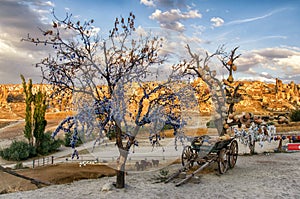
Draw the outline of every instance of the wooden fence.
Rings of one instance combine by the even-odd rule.
[[[50,156],[41,158],[37,159],[34,159],[32,162],[32,168],[39,167],[39,166],[43,166],[51,164],[54,164],[54,156]]]

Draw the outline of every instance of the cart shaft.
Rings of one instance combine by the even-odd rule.
[[[217,159],[211,159],[209,160],[203,165],[191,174],[189,175],[184,179],[176,184],[176,186],[179,186],[191,179],[193,176],[208,166],[216,160]]]

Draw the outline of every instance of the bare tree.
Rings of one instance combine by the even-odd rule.
[[[53,52],[36,65],[42,69],[43,78],[53,86],[57,93],[72,92],[76,97],[77,114],[64,120],[53,134],[54,137],[61,129],[69,133],[71,127],[75,128],[72,140],[73,148],[80,132],[92,132],[97,130],[99,138],[104,136],[105,129],[110,125],[114,125],[116,134],[116,142],[120,155],[118,159],[116,188],[121,188],[125,187],[125,165],[130,147],[137,144],[136,136],[141,126],[153,123],[153,132],[158,133],[159,125],[170,122],[177,130],[180,126],[180,114],[174,114],[174,109],[179,106],[179,93],[171,92],[170,83],[174,80],[169,79],[165,82],[150,86],[144,83],[151,74],[151,67],[158,67],[166,60],[166,56],[160,54],[163,42],[160,38],[134,34],[135,26],[135,15],[131,13],[127,19],[122,17],[116,18],[113,29],[111,30],[107,39],[102,39],[95,31],[93,25],[94,19],[85,22],[73,21],[72,15],[67,14],[64,19],[58,19],[53,12],[54,19],[52,28],[48,30],[41,30],[43,38],[34,38],[29,35],[23,40],[38,45],[53,46]],[[142,94],[136,102],[133,97],[127,94],[128,89],[136,82],[142,90]],[[129,107],[135,103],[137,106],[134,115]],[[83,128],[79,132],[79,127]]]
[[[241,100],[241,96],[238,92],[240,85],[239,83],[235,88],[233,82],[233,71],[236,71],[237,68],[234,62],[240,55],[236,55],[236,50],[239,48],[237,47],[233,49],[230,54],[227,54],[224,49],[224,46],[219,47],[214,53],[210,54],[207,51],[204,56],[193,52],[189,45],[186,46],[189,56],[190,54],[190,60],[184,60],[183,63],[179,64],[174,67],[176,71],[180,71],[181,75],[179,76],[192,76],[197,78],[201,78],[208,86],[210,90],[210,94],[208,98],[207,95],[204,100],[212,99],[214,105],[215,111],[213,118],[218,131],[218,135],[224,135],[228,127],[228,118],[229,114],[233,113],[234,109],[234,105]],[[218,58],[221,62],[223,67],[225,67],[228,71],[229,75],[227,80],[219,80],[217,76],[217,72],[210,67],[209,66],[212,58]],[[229,103],[229,107],[225,105]]]

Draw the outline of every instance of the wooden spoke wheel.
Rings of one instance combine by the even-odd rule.
[[[224,148],[220,150],[218,154],[218,169],[220,174],[224,174],[228,169],[228,155],[226,151],[226,148]]]
[[[185,166],[188,164],[189,164],[188,168],[191,168],[192,167],[194,163],[193,160],[194,154],[192,149],[191,146],[185,146],[182,153],[182,165]]]
[[[238,154],[238,144],[236,140],[233,140],[230,145],[229,148],[228,160],[228,164],[229,168],[233,168],[235,165],[237,160]]]

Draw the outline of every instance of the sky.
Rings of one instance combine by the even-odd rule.
[[[94,19],[94,26],[103,37],[107,36],[114,23],[115,18],[120,16],[127,17],[131,11],[137,16],[135,24],[138,29],[151,32],[157,30],[165,32],[172,36],[168,45],[179,56],[183,55],[184,45],[189,44],[198,49],[202,49],[211,53],[215,51],[219,46],[224,45],[228,52],[238,45],[238,53],[242,55],[237,61],[238,72],[234,75],[236,79],[257,80],[269,82],[274,82],[276,78],[282,79],[285,83],[292,81],[300,85],[300,1],[295,0],[175,0],[63,0],[0,0],[0,84],[16,84],[21,83],[20,73],[37,83],[41,82],[41,70],[35,67],[36,63],[49,54],[49,49],[20,41],[28,35],[40,35],[39,28],[49,28],[53,18],[50,11],[54,10],[57,16],[63,18],[68,13],[72,13],[73,17],[81,21]]]

